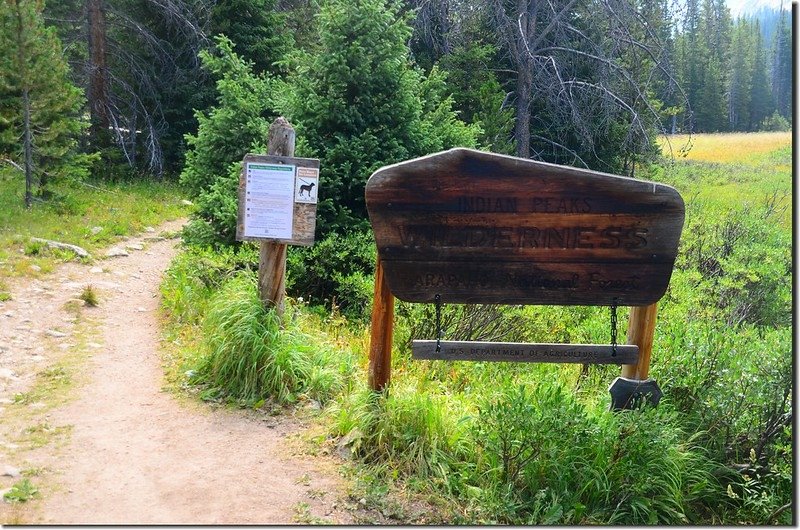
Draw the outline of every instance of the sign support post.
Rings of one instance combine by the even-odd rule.
[[[637,364],[622,365],[621,376],[615,379],[609,387],[609,391],[611,395],[611,410],[629,409],[635,406],[642,398],[657,405],[663,395],[655,380],[648,378],[655,329],[657,310],[657,302],[646,306],[635,306],[631,308],[627,336],[627,343],[638,345],[639,349],[639,358]]]
[[[287,245],[269,241],[260,241],[258,277],[259,295],[265,306],[274,307],[277,314],[281,317],[284,312],[285,282]],[[268,155],[293,157],[295,148],[295,130],[285,118],[279,117],[270,125],[268,137]]]
[[[627,334],[627,344],[634,344],[639,346],[639,358],[637,364],[633,365],[622,365],[621,376],[626,378],[640,380],[645,380],[648,376],[653,343],[657,311],[657,302],[647,306],[635,306],[631,308]]]
[[[376,261],[374,296],[371,320],[371,331],[369,357],[368,380],[369,387],[375,391],[381,391],[389,384],[391,365],[391,353],[393,333],[394,298],[385,280],[384,269],[379,256]]]

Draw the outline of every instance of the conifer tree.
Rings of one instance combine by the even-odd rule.
[[[53,29],[44,27],[41,0],[1,0],[0,6],[0,71],[0,157],[14,161],[24,169],[26,183],[25,204],[30,207],[35,195],[43,195],[50,180],[68,177],[81,178],[86,175],[90,157],[78,154],[76,138],[87,126],[79,117],[82,100],[81,91],[69,82],[67,65],[62,55],[61,46]]]
[[[753,58],[754,59],[752,79],[750,89],[749,126],[749,130],[757,130],[764,119],[771,115],[775,108],[768,80],[766,56],[764,48],[762,36],[758,22],[756,22],[754,39],[755,38]]]
[[[456,118],[441,72],[435,69],[427,78],[411,65],[407,45],[411,31],[396,2],[380,0],[329,0],[323,5],[318,19],[319,43],[315,50],[301,52],[296,58],[297,70],[285,92],[292,94],[283,104],[286,114],[297,130],[299,156],[308,155],[321,158],[320,191],[317,228],[320,235],[365,224],[364,185],[369,175],[381,166],[456,146],[474,146],[479,128],[467,126]]]

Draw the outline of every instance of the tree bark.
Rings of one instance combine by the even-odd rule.
[[[29,89],[25,88],[22,93],[23,109],[23,138],[24,160],[24,166],[26,187],[25,196],[25,207],[29,209],[32,205],[34,177],[33,172],[33,159],[32,155],[33,149],[33,142],[31,120],[31,106]]]
[[[518,62],[516,112],[516,118],[514,135],[516,140],[517,156],[523,158],[530,158],[530,127],[532,92],[532,74],[530,61],[522,59]]]
[[[94,141],[102,145],[106,144],[110,122],[108,114],[109,104],[109,96],[107,66],[107,43],[105,9],[103,0],[87,0],[89,64],[90,64],[88,95],[91,124],[90,132]]]

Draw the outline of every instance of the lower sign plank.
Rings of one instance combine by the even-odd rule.
[[[587,344],[514,343],[492,342],[470,342],[440,341],[440,352],[437,352],[437,340],[414,340],[412,344],[412,357],[416,359],[431,360],[492,361],[515,362],[578,363],[597,364],[637,364],[640,348],[636,345],[617,345],[614,356],[611,345]]]

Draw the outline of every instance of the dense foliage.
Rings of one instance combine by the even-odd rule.
[[[4,49],[0,61],[0,157],[3,163],[10,163],[24,173],[26,182],[26,205],[30,207],[34,195],[44,196],[48,182],[65,178],[80,179],[87,174],[90,158],[78,151],[78,140],[87,126],[79,114],[83,100],[81,91],[70,82],[68,67],[61,53],[61,44],[52,28],[46,28],[42,16],[42,3],[36,0],[10,0],[0,3],[0,48]]]
[[[382,0],[332,1],[323,4],[318,20],[319,44],[308,51],[300,51],[295,59],[297,66],[286,90],[285,114],[297,127],[298,136],[302,141],[300,153],[321,158],[320,195],[318,210],[318,234],[365,227],[364,185],[370,174],[382,166],[456,146],[474,147],[478,129],[462,123],[451,109],[452,101],[446,92],[444,77],[436,68],[426,76],[411,64],[406,46],[412,30],[398,14],[399,5]]]
[[[411,361],[409,339],[435,336],[433,308],[419,304],[397,305],[391,388],[379,395],[366,388],[365,316],[369,309],[373,244],[369,236],[330,237],[289,257],[291,289],[305,298],[290,300],[285,344],[270,347],[276,339],[265,326],[274,315],[253,319],[250,313],[261,310],[254,296],[254,281],[239,271],[254,267],[255,251],[245,245],[235,252],[188,254],[174,265],[164,286],[165,304],[173,317],[202,331],[202,346],[184,358],[204,398],[252,404],[267,400],[328,402],[322,416],[336,445],[359,461],[372,489],[362,494],[380,507],[393,483],[422,494],[439,508],[438,522],[479,524],[785,524],[791,521],[792,475],[792,396],[791,259],[785,197],[775,192],[744,206],[728,201],[724,188],[767,190],[773,185],[785,190],[789,181],[772,171],[785,165],[791,151],[783,149],[743,158],[740,152],[736,164],[686,161],[654,171],[650,177],[677,186],[688,200],[686,225],[670,287],[660,304],[651,373],[665,393],[660,405],[616,414],[608,411],[608,382],[619,373],[615,367],[594,367],[587,371],[574,366]],[[599,343],[608,340],[608,309],[589,307],[445,306],[441,321],[446,338]],[[294,363],[280,366],[290,387],[259,386],[256,393],[240,385],[256,380],[247,373],[271,374],[277,367],[257,368],[271,362]],[[324,360],[293,358],[298,321],[305,330],[326,330],[304,338],[316,353],[337,350]],[[310,362],[324,362],[307,382],[295,378]],[[307,311],[304,306],[328,299],[335,309]],[[228,347],[237,349],[234,364]]]

